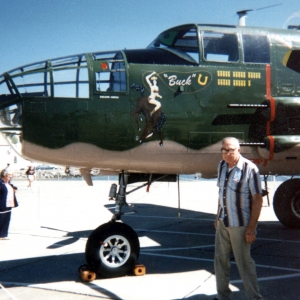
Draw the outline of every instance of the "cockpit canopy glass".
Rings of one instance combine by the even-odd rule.
[[[195,63],[199,63],[199,45],[198,40],[199,40],[197,28],[194,24],[189,26],[182,26],[173,28],[169,30],[165,31],[158,36],[147,48],[158,48],[166,50],[171,52],[190,62]]]
[[[222,33],[218,32],[204,31],[203,34],[204,59],[207,61],[228,62],[237,62],[239,59],[239,51],[237,35],[236,34]]]

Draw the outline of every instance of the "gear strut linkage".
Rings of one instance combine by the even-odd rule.
[[[112,221],[120,220],[123,213],[122,212],[122,208],[124,205],[130,208],[133,212],[133,213],[137,212],[133,209],[134,206],[127,203],[126,200],[126,195],[127,195],[143,187],[147,186],[147,193],[149,190],[150,186],[153,182],[158,181],[169,175],[163,175],[160,177],[154,180],[152,180],[152,174],[149,174],[149,178],[147,182],[136,188],[128,192],[126,192],[126,190],[128,179],[129,174],[125,174],[123,170],[120,175],[119,184],[119,189],[117,193],[117,186],[116,184],[112,184],[110,189],[109,196],[109,200],[115,200],[116,202],[114,213],[111,220]]]

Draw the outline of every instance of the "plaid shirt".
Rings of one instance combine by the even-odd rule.
[[[261,186],[260,175],[257,166],[240,155],[239,160],[235,167],[230,171],[228,173],[228,165],[224,160],[219,163],[218,170],[218,178],[217,185],[219,188],[219,200],[220,208],[218,212],[219,219],[223,220],[226,227],[230,227],[247,226],[250,219],[251,207],[253,199],[252,196],[259,193],[262,193]]]

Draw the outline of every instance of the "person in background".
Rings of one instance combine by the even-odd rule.
[[[32,188],[32,185],[35,180],[36,176],[35,178],[35,171],[33,166],[29,166],[29,167],[25,173],[27,175],[28,183],[27,189],[28,188]]]
[[[251,245],[256,239],[256,228],[262,205],[262,191],[259,171],[256,165],[243,157],[240,153],[240,148],[239,141],[235,138],[229,137],[222,140],[222,160],[219,164],[217,185],[219,188],[219,198],[217,215],[214,225],[216,230],[215,247],[215,270],[217,290],[219,299],[224,300],[230,299],[231,291],[229,287],[230,273],[230,252],[232,251],[241,277],[249,299],[263,299],[259,291],[255,263],[250,254]]]
[[[0,240],[4,240],[8,239],[8,232],[11,216],[11,209],[18,206],[18,205],[15,193],[16,193],[17,187],[16,187],[10,183],[10,181],[12,177],[12,173],[8,170],[4,169],[1,173],[0,184]]]

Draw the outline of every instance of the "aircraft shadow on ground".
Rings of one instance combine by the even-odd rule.
[[[30,282],[34,284],[73,280],[79,280],[78,271],[79,266],[85,263],[84,248],[83,252],[78,254],[67,254],[11,260],[1,262],[0,271],[0,281],[25,282],[30,278]],[[202,218],[209,218],[213,220],[213,215],[204,213],[181,209],[181,214],[182,218],[176,218],[177,214],[177,209],[161,206],[145,204],[136,204],[135,207],[139,212],[132,216],[130,215],[122,217],[122,221],[132,227],[137,232],[138,236],[146,236],[150,239],[161,245],[160,247],[173,247],[166,239],[164,234],[157,232],[150,232],[156,230],[185,231],[185,227],[188,232],[193,225],[187,218],[198,218],[200,222]],[[165,259],[156,265],[157,259],[153,257],[144,255],[142,264],[152,266],[151,271],[147,267],[147,274],[181,272],[198,270],[199,266],[192,262],[184,265],[176,264],[172,266],[167,262],[162,273],[161,268],[164,263]],[[51,228],[47,227],[47,229],[55,231],[62,231],[62,238],[47,247],[47,249],[56,249],[71,245],[82,238],[87,238],[94,229],[81,231],[68,232],[64,234],[64,231],[57,228]],[[211,227],[212,223],[206,222],[211,224],[201,225],[195,232],[199,230],[200,232],[214,235],[214,231]],[[177,240],[176,247],[189,247],[189,241],[183,233],[184,240]],[[149,214],[157,216],[157,218],[146,219]],[[213,247],[207,251],[213,254]],[[214,237],[212,235],[210,242],[212,245]],[[140,258],[142,255],[143,249],[141,249]],[[111,209],[111,206],[106,207]],[[171,233],[171,240],[173,239]]]
[[[141,249],[140,260],[147,268],[147,274],[169,274],[203,270],[213,273],[214,239],[214,233],[213,222],[216,215],[194,211],[181,209],[181,218],[177,218],[178,210],[174,208],[139,203],[134,205],[139,214],[133,215],[125,215],[122,219],[123,222],[135,229],[139,237],[145,236],[159,245],[155,247],[150,246]],[[42,284],[58,282],[71,281],[80,282],[78,267],[85,263],[85,257],[84,252],[73,254],[67,254],[3,261],[0,267],[0,282],[15,282],[35,284]],[[278,240],[291,240],[299,237],[300,231],[288,229],[278,222],[260,222],[258,229],[260,237],[276,238]],[[89,230],[69,232],[62,236],[62,239],[48,246],[47,249],[56,249],[60,247],[68,246],[82,238],[87,238],[93,229]],[[278,247],[267,248],[264,250],[264,241],[257,241],[254,247],[253,253],[262,255],[267,252],[269,257],[272,251],[280,253]],[[196,258],[201,257],[205,260],[181,259],[171,262],[172,257],[167,256],[176,256],[194,257]],[[109,296],[113,296],[110,291],[101,290],[101,292]],[[59,228],[49,228],[49,229],[61,231]],[[190,299],[190,300],[197,299],[193,295]],[[192,234],[181,234],[183,231]],[[115,294],[114,299],[120,299]],[[155,251],[163,247],[162,251]],[[177,250],[173,248],[187,248]],[[20,249],[15,249],[15,251],[23,251]],[[107,206],[109,210],[113,206]],[[202,245],[208,247],[201,248]]]

